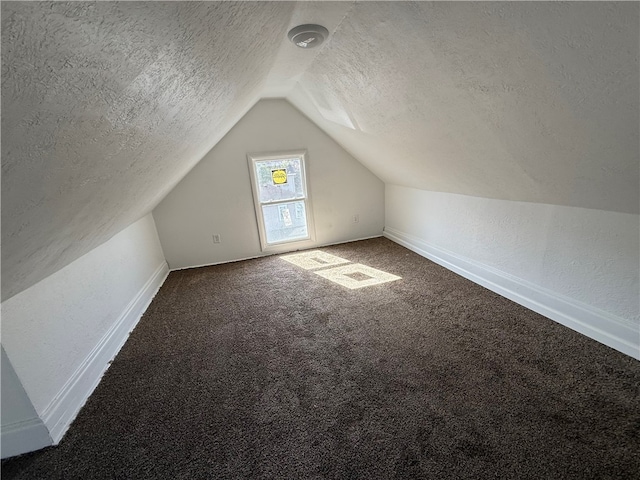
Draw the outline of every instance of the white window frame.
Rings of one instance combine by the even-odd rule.
[[[248,165],[250,174],[254,205],[260,241],[261,250],[274,253],[291,251],[315,246],[315,231],[312,204],[307,172],[308,160],[306,150],[297,150],[268,153],[253,153],[247,154]],[[290,203],[292,199],[265,202],[260,202],[260,191],[255,167],[257,162],[262,161],[290,159],[293,158],[300,159],[301,167],[301,173],[304,197],[292,200],[304,202],[307,224],[307,237],[302,239],[280,241],[271,243],[267,243],[266,229],[262,212],[262,205],[274,205]]]

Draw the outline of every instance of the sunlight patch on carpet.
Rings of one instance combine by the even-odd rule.
[[[286,261],[304,269],[309,270],[347,263],[350,261],[318,250],[315,251],[311,251],[282,256],[280,258]]]
[[[401,279],[401,277],[360,264],[352,264],[343,266],[314,272],[318,275],[350,289],[356,289],[385,283]]]

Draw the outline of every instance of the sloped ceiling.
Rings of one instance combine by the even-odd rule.
[[[637,3],[279,2],[96,2],[2,2],[2,299],[8,298],[77,259],[150,211],[260,97],[286,97],[385,182],[431,190],[502,199],[575,206],[630,213],[639,212],[638,63],[639,8]],[[322,23],[332,34],[321,48],[304,52],[286,40],[287,29],[301,23]]]
[[[491,3],[425,2],[400,6],[390,3],[356,4],[289,95],[290,101],[386,182],[423,189],[494,198],[637,213],[639,208],[639,14],[638,3],[582,3],[528,2]]]
[[[2,296],[3,300],[49,275],[104,242],[149,211],[245,113],[260,98],[262,86],[274,62],[295,6],[289,3],[157,2],[2,2]]]

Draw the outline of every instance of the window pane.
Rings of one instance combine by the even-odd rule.
[[[301,161],[299,158],[291,158],[278,160],[259,161],[255,162],[260,201],[260,203],[267,202],[303,198],[305,196],[302,176]]]
[[[308,238],[308,231],[306,221],[306,214],[304,201],[294,201],[275,205],[263,205],[262,208],[267,240],[267,244]]]

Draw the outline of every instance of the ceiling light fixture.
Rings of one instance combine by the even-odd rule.
[[[307,49],[316,47],[321,44],[328,37],[329,32],[325,27],[314,24],[307,24],[303,25],[300,25],[290,30],[287,37],[296,45],[301,48]]]

